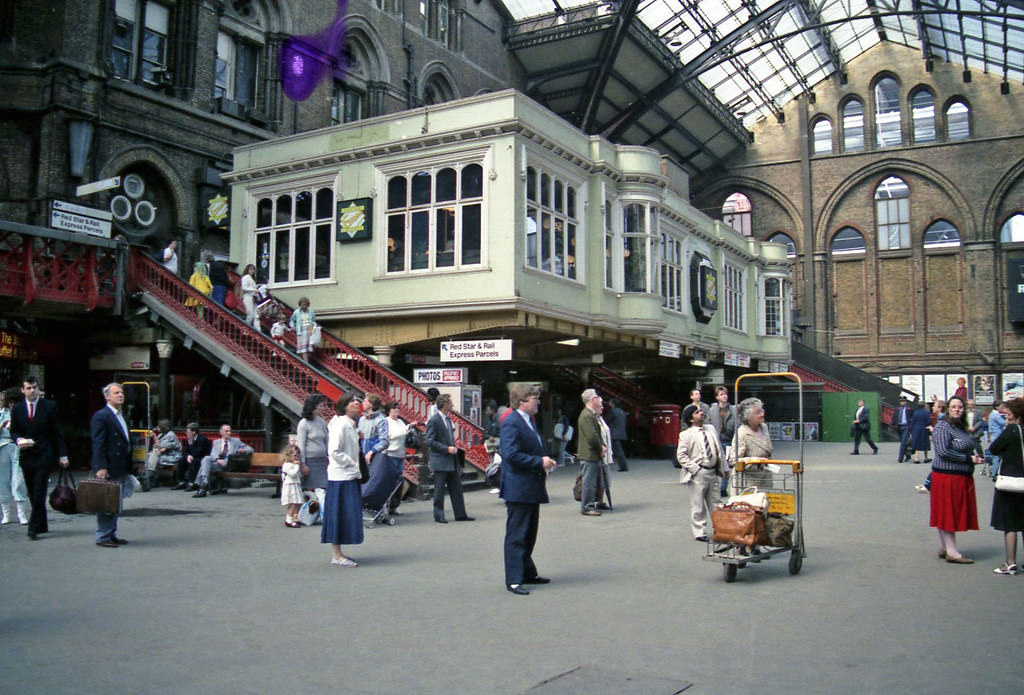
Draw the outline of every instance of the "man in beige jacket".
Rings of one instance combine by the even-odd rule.
[[[688,427],[680,432],[676,455],[681,466],[680,483],[691,485],[691,529],[697,542],[707,542],[709,538],[709,526],[711,511],[720,499],[720,479],[725,471],[725,459],[717,433],[712,425],[704,423],[705,413],[697,406],[692,404],[683,409],[681,417]]]

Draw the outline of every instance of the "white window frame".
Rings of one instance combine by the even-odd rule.
[[[684,284],[685,278],[684,269],[685,245],[683,237],[663,223],[658,235],[659,265],[658,279],[659,283],[659,293],[662,298],[662,306],[667,310],[678,313],[684,313],[687,289]]]
[[[335,282],[337,244],[336,240],[338,195],[333,174],[274,186],[248,189],[247,217],[252,247],[250,257],[257,268],[257,276],[262,279],[259,237],[263,234],[269,234],[268,265],[266,272],[266,280],[269,288],[304,287]],[[277,201],[280,196],[291,196],[291,219],[287,222],[272,219],[270,226],[259,227],[258,205],[261,200],[268,198],[274,201],[273,213],[276,218]],[[308,227],[309,241],[308,257],[309,279],[295,280],[295,253],[298,233],[302,233],[302,227]],[[328,277],[316,277],[316,242],[317,226],[329,225],[327,245],[328,253],[327,265],[329,272]],[[275,277],[275,268],[278,255],[277,240],[281,231],[288,231],[288,279],[282,282]],[[309,191],[312,197],[310,221],[295,221],[296,196],[303,191]],[[316,217],[316,202],[318,191],[328,189],[332,194],[329,217]]]
[[[745,273],[743,268],[726,261],[723,265],[723,283],[722,281],[724,300],[723,323],[724,328],[741,332],[745,331],[744,293]]]
[[[891,176],[879,183],[873,194],[875,204],[877,240],[878,250],[885,250],[906,249],[910,248],[910,189],[905,180],[897,176]],[[889,196],[885,197],[879,197],[879,192],[885,195],[889,189],[882,189],[890,179],[898,179],[906,189],[906,195],[898,197]]]
[[[654,240],[658,238],[658,217],[657,204],[651,200],[640,198],[620,198],[619,203],[621,226],[616,252],[620,259],[622,272],[619,278],[620,285],[617,289],[625,293],[651,293],[655,291],[655,284],[652,277],[652,255]],[[643,287],[638,289],[626,288],[626,257],[627,245],[631,246],[630,254],[639,251],[643,253]],[[633,206],[639,207],[641,215],[637,218],[642,222],[638,227],[640,231],[628,232],[626,224],[627,210]]]
[[[584,206],[584,180],[545,159],[528,155],[524,168],[523,194],[524,208],[522,216],[524,220],[523,259],[524,267],[534,271],[541,272],[573,282],[583,282],[584,275],[582,251],[586,246]],[[544,240],[540,232],[545,214],[551,219],[552,231],[561,221],[563,230],[561,249],[557,248],[557,236],[553,230],[548,239],[549,261],[546,268],[540,245]],[[557,183],[561,183],[565,202],[560,210],[553,204]],[[542,182],[545,175],[549,178],[551,191],[548,203],[544,203],[541,191]],[[529,178],[533,169],[536,189],[535,200],[528,199]],[[575,215],[569,215],[568,200],[570,188],[575,192]],[[574,243],[570,232],[572,228],[576,229]],[[531,236],[533,236],[534,251],[531,255]],[[559,262],[559,249],[561,253],[561,266]]]
[[[759,293],[761,297],[761,317],[759,331],[762,336],[769,337],[785,337],[787,329],[786,307],[787,287],[787,280],[783,277],[772,275],[766,275],[761,278],[759,284]],[[769,314],[777,314],[777,329],[773,332],[769,332]],[[768,295],[769,283],[777,283],[778,294]]]
[[[375,236],[378,240],[378,275],[390,277],[402,277],[438,273],[474,272],[488,267],[488,203],[491,193],[489,186],[492,156],[491,149],[487,147],[445,154],[421,159],[405,160],[375,167],[376,190],[384,192],[379,198],[382,211],[377,217],[380,230]],[[480,258],[478,263],[463,263],[462,228],[464,209],[475,204],[480,206]],[[452,207],[456,208],[452,265],[437,265],[437,212]],[[423,268],[412,269],[412,215],[427,212],[427,265]],[[389,218],[404,214],[403,266],[402,270],[388,270]],[[436,174],[446,168],[454,168],[459,174],[456,185],[456,199],[452,201],[436,201]],[[463,199],[461,193],[461,171],[471,165],[480,165],[482,177],[480,198]],[[429,172],[431,176],[431,191],[429,204],[409,205],[413,176],[420,172]],[[401,208],[388,209],[388,183],[391,178],[399,175],[407,177],[407,205]]]

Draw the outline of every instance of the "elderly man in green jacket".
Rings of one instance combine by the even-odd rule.
[[[585,406],[580,413],[578,420],[578,440],[577,455],[581,468],[581,513],[586,516],[600,516],[601,512],[597,508],[599,501],[599,483],[601,479],[601,470],[608,450],[602,436],[600,416],[603,409],[603,400],[593,388],[584,390],[581,397]]]

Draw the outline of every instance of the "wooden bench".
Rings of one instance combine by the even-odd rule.
[[[214,474],[214,478],[250,480],[267,480],[276,482],[275,491],[271,496],[271,498],[280,496],[281,482],[281,472],[282,464],[281,455],[277,453],[267,453],[255,452],[249,455],[249,469],[245,471],[221,471]]]

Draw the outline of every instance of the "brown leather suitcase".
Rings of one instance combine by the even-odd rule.
[[[94,479],[87,479],[79,482],[77,486],[77,507],[79,513],[97,513],[116,514],[120,512],[121,498],[121,483],[117,481]]]

